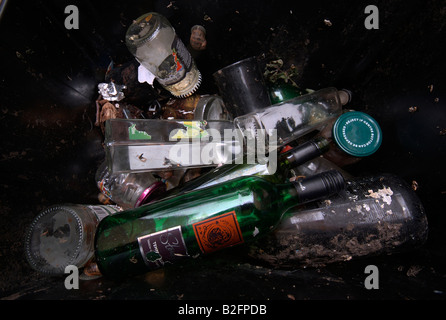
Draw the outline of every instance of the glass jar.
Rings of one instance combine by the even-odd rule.
[[[176,97],[186,97],[194,93],[198,88],[201,82],[201,75],[195,64],[194,60],[181,40],[176,34],[174,29],[167,19],[163,16],[155,12],[151,12],[143,15],[138,18],[132,23],[128,29],[125,37],[127,46],[129,50],[135,57],[140,64],[153,74],[159,83]]]

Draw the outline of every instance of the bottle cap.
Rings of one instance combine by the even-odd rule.
[[[43,211],[34,219],[29,228],[25,238],[25,252],[26,258],[32,268],[35,270],[45,274],[64,274],[65,267],[69,265],[75,265],[79,266],[79,258],[83,255],[82,251],[82,247],[85,237],[82,221],[78,214],[72,208],[65,206],[53,206]]]
[[[136,202],[134,207],[136,208],[144,204],[146,204],[158,199],[160,195],[162,195],[166,190],[166,184],[160,181],[156,181],[146,189],[144,191],[141,195]]]
[[[298,196],[301,203],[305,203],[311,201],[318,200],[322,198],[327,197],[340,192],[345,189],[346,184],[344,178],[340,172],[336,170],[330,170],[299,180],[293,182],[295,187],[298,192]]]
[[[374,118],[365,113],[357,111],[348,112],[340,116],[333,125],[333,138],[340,149],[353,156],[360,157],[368,156],[377,151],[381,144],[382,140],[382,132],[380,127]]]

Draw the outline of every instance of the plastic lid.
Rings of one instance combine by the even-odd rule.
[[[368,156],[377,151],[381,144],[382,140],[382,132],[380,127],[374,118],[365,113],[357,111],[351,111],[353,112],[348,112],[340,116],[333,125],[333,137],[337,145],[345,152],[353,156],[360,157]]]
[[[34,219],[28,230],[25,240],[25,253],[28,261],[32,268],[40,272],[48,274],[63,274],[66,266],[77,264],[84,238],[84,233],[80,217],[72,210],[67,207],[61,206],[54,206],[45,210]]]

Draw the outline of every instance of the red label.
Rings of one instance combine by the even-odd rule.
[[[243,237],[236,217],[235,210],[224,214],[195,223],[193,226],[196,238],[202,252],[205,253],[209,253],[224,248],[243,243]]]

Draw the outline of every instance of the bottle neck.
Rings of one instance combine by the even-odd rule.
[[[278,185],[283,207],[287,209],[296,205],[305,203],[325,198],[337,193],[345,189],[345,182],[341,173],[335,170],[331,170],[314,175],[304,179],[285,184]]]
[[[327,139],[320,137],[306,142],[301,145],[290,150],[280,155],[279,156],[279,164],[278,169],[282,174],[289,169],[300,165],[319,156],[324,153],[329,149],[329,142]]]

